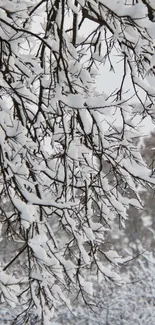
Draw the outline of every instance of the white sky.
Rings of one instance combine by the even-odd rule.
[[[113,91],[120,87],[124,70],[123,69],[123,61],[121,61],[121,57],[118,52],[114,49],[112,52],[112,62],[114,70],[114,71],[110,70],[110,66],[107,60],[106,64],[100,63],[99,64],[99,76],[97,77],[96,84],[98,91],[105,92],[105,93],[110,95]],[[153,125],[150,117],[146,117],[140,125],[142,132],[144,135],[148,135],[151,131],[155,129],[155,126]],[[94,29],[94,25],[96,28],[98,25],[90,20],[86,19],[82,26],[82,28],[81,33],[85,35],[85,34],[92,32],[90,31]],[[131,80],[130,81],[130,76],[129,73],[125,80],[124,87],[124,92],[128,91],[127,92],[127,95],[129,98],[129,94],[133,95]],[[141,98],[143,98],[143,91],[139,92]],[[138,117],[137,119],[137,123],[139,123],[140,119]]]

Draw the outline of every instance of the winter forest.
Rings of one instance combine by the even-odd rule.
[[[155,0],[0,0],[0,324],[21,325],[155,325],[155,222],[154,218],[155,208],[154,198],[155,182]]]

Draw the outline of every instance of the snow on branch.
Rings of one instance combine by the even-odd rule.
[[[96,1],[92,0],[60,1],[28,1],[0,1],[0,164],[1,214],[7,229],[8,238],[22,245],[8,262],[2,265],[3,272],[0,281],[1,291],[5,299],[23,305],[25,315],[32,308],[39,320],[46,325],[50,322],[54,310],[63,302],[71,309],[70,301],[80,296],[87,305],[94,290],[90,284],[89,275],[97,279],[97,275],[118,284],[123,283],[118,271],[121,258],[113,249],[106,249],[106,236],[111,230],[117,218],[123,227],[128,216],[128,211],[130,204],[141,209],[142,203],[139,197],[139,186],[154,186],[155,182],[151,172],[146,166],[135,144],[135,138],[141,135],[136,120],[149,116],[155,121],[155,88],[151,81],[154,75],[154,60],[155,40],[153,11],[147,1],[133,1],[133,5],[127,5],[125,1],[104,0]],[[113,71],[114,49],[121,60],[123,69],[122,80],[110,94],[96,88],[96,80],[100,67],[104,68],[108,64]],[[19,259],[24,270],[24,283],[19,281],[19,276],[17,271],[14,289],[17,283],[18,291],[9,289],[10,282],[6,281],[6,276],[11,277]],[[5,211],[4,206],[8,201],[12,211]],[[131,90],[126,92],[126,84],[129,79]],[[91,20],[91,29],[84,27]]]

